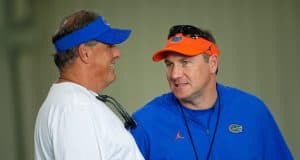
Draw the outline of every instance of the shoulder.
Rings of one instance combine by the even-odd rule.
[[[50,90],[49,95],[54,96],[59,99],[61,100],[63,99],[67,99],[69,103],[71,99],[73,102],[77,98],[89,98],[92,94],[92,92],[91,92],[82,86],[74,83],[63,83],[59,84],[53,84],[53,85]]]
[[[255,103],[259,105],[264,105],[264,102],[259,98],[253,94],[239,89],[234,87],[227,86],[221,85],[223,84],[218,84],[218,87],[219,95],[223,100],[228,101],[233,101],[241,103]]]
[[[53,84],[49,92],[47,97],[43,103],[39,111],[38,116],[38,120],[41,119],[50,122],[54,121],[60,117],[71,116],[77,114],[83,115],[91,113],[95,114],[97,113],[101,113],[106,109],[105,104],[97,100],[96,97],[85,88],[81,86],[75,84],[69,83],[62,83],[60,84]]]
[[[233,87],[225,86],[221,84],[218,84],[218,89],[220,98],[223,105],[222,106],[225,111],[227,111],[237,113],[242,113],[254,115],[263,115],[270,114],[269,110],[265,103],[258,97],[253,94]]]
[[[78,106],[88,106],[92,104],[97,101],[95,93],[92,92],[82,86],[79,85],[74,83],[61,83],[57,84],[53,84],[45,101],[48,105],[55,106],[65,106],[62,108],[67,109],[79,109]],[[71,107],[75,107],[76,105],[76,108],[68,108]]]
[[[135,112],[134,111],[133,116],[137,121],[144,120],[142,121],[149,120],[153,120],[153,118],[157,116],[158,117],[166,111],[168,112],[172,112],[171,110],[174,108],[173,105],[176,101],[176,99],[173,94],[169,92],[156,97],[147,103]]]

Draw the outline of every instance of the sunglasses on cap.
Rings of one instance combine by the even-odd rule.
[[[203,32],[201,31],[196,27],[189,25],[174,25],[176,26],[171,27],[169,33],[168,38],[172,37],[179,33],[182,33],[184,36],[188,36],[193,38],[198,37],[199,37],[203,36]]]
[[[180,33],[184,36],[190,37],[194,39],[200,38],[201,37],[214,43],[216,43],[214,38],[213,37],[209,32],[205,31],[202,30],[194,26],[190,25],[176,25],[172,27],[171,27],[169,31],[168,38],[168,39],[175,36],[176,34]]]

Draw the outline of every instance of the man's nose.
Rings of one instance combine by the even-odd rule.
[[[177,79],[182,77],[183,75],[183,68],[177,65],[174,65],[174,66],[171,73],[171,78],[173,79]]]
[[[115,58],[119,58],[121,56],[121,52],[120,52],[119,48],[115,47],[113,49],[113,57]]]

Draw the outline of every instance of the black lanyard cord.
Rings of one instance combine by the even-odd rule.
[[[185,125],[187,129],[190,140],[192,144],[193,149],[196,159],[196,160],[200,160],[198,156],[198,155],[194,142],[193,138],[190,131],[189,125],[187,124],[187,120],[184,112],[183,111],[182,106],[180,106],[181,111],[183,119],[184,119]]]
[[[220,98],[219,93],[217,90],[218,100],[218,105],[217,118],[214,131],[213,135],[209,149],[207,156],[207,160],[209,160],[211,153],[214,143],[217,130],[219,125],[220,113],[221,108],[221,104],[220,100],[221,102],[221,96]]]
[[[208,154],[207,155],[206,160],[209,160],[212,150],[215,138],[219,123],[220,116],[221,104],[221,98],[220,98],[218,90],[217,91],[218,105],[217,118],[214,130],[213,135],[211,142],[209,146]],[[190,128],[188,124],[186,116],[181,105],[179,107],[182,114],[182,116],[184,120],[185,125],[187,129],[188,133],[192,146],[195,156],[196,160],[200,160],[197,150],[195,146],[195,145],[192,134],[191,133]]]
[[[120,103],[112,97],[107,95],[102,95],[98,94],[98,96],[96,96],[97,99],[104,102],[105,104],[106,102],[112,105],[117,111],[121,117],[122,117],[124,121],[124,125],[126,129],[131,129],[136,127],[136,123]]]

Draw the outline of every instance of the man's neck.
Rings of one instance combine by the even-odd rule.
[[[179,99],[179,102],[183,105],[191,109],[196,110],[203,110],[211,108],[215,103],[216,99],[217,101],[217,95],[218,97],[216,86],[212,87],[213,88],[208,89],[208,91],[200,95],[195,95],[195,96],[188,99]]]
[[[93,82],[92,83],[93,79],[88,77],[90,76],[86,74],[82,74],[78,72],[66,71],[65,71],[61,73],[58,79],[55,83],[70,82],[78,84],[88,89],[89,90],[93,91],[97,93],[101,91],[101,88],[97,82]]]

